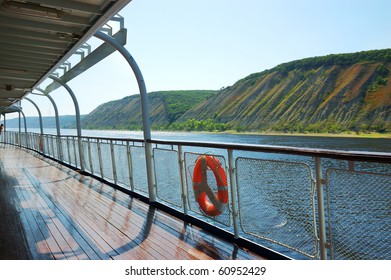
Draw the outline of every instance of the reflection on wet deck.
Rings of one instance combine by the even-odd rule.
[[[213,236],[194,226],[186,223],[96,180],[49,160],[16,147],[0,144],[0,259],[167,259],[259,259],[260,257],[223,240]]]

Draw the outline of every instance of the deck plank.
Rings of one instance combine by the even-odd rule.
[[[143,218],[136,214],[131,212],[124,216],[123,213],[126,213],[119,204],[115,203],[111,205],[107,205],[108,201],[105,201],[106,210],[101,207],[99,209],[90,203],[89,202],[89,206],[92,207],[92,210],[103,215],[108,212],[111,213],[111,217],[113,220],[113,225],[124,234],[130,237],[134,240],[136,244],[140,244],[141,248],[145,246],[142,242],[147,237],[149,237],[147,242],[150,242],[149,246],[154,246],[157,251],[162,255],[168,256],[170,252],[166,250],[173,247],[174,243],[177,239],[173,240],[172,235],[166,235],[159,230],[156,231],[154,230],[156,226],[151,222],[155,215],[150,211],[146,214],[147,218]],[[177,254],[177,251],[174,252],[176,253],[170,256],[174,258]],[[102,197],[99,199],[103,199]],[[161,246],[163,243],[163,247]]]
[[[78,218],[79,224],[85,228],[85,229],[89,228],[91,235],[92,234],[91,230],[94,230],[94,227],[98,226],[100,228],[105,230],[99,231],[94,234],[95,238],[101,240],[100,242],[101,248],[107,252],[112,252],[111,255],[112,257],[117,259],[123,257],[115,255],[119,253],[115,249],[116,247],[124,249],[123,246],[125,240],[116,232],[112,228],[111,224],[107,222],[105,218],[99,215],[99,213],[89,206],[90,203],[85,202],[81,205],[73,204],[72,201],[75,201],[76,197],[80,195],[80,193],[75,194],[75,196],[70,195],[67,191],[73,191],[67,188],[67,184],[63,183],[63,188],[56,190],[57,200],[56,198],[56,203],[60,203],[68,213],[74,215],[79,215],[76,213],[83,213],[83,215]],[[104,241],[108,244],[113,244],[117,246],[111,247],[103,247],[102,239]],[[44,185],[45,189],[49,194],[54,195],[52,191],[49,186]],[[126,256],[126,253],[124,257],[137,257],[139,258],[142,256],[133,254]],[[96,201],[92,200],[92,203],[99,205]],[[108,242],[106,241],[111,241],[112,243]]]
[[[139,246],[142,252],[148,248],[148,246],[154,246],[156,252],[155,256],[147,256],[147,258],[162,259],[160,258],[170,256],[170,251],[169,250],[173,244],[168,244],[169,246],[160,247],[160,243],[166,243],[168,235],[164,236],[158,234],[154,234],[153,227],[146,244],[141,244],[143,238],[147,236],[144,232],[145,230],[140,227],[146,222],[143,220],[129,210],[124,209],[121,205],[106,198],[100,194],[94,192],[90,200],[85,203],[84,209],[88,211],[89,215],[94,215],[93,218],[95,221],[99,221],[100,225],[103,226],[107,223],[106,219],[110,218],[112,227],[110,233],[116,233],[118,236],[123,237],[122,241],[129,237],[133,244],[126,246],[129,247],[133,245]],[[66,197],[70,195],[62,189],[61,197]],[[178,252],[176,254],[171,255],[172,258],[176,257]],[[125,250],[124,243],[121,247]],[[110,217],[106,217],[106,215],[110,215]],[[77,192],[83,191],[81,189]],[[73,199],[73,197],[69,197],[68,198]],[[148,221],[148,214],[146,219]],[[97,203],[98,200],[101,203]],[[152,244],[148,244],[149,241]]]
[[[135,259],[142,260],[179,259],[188,260],[203,259],[261,259],[261,257],[211,235],[196,227],[180,220],[142,202],[91,177],[84,175],[39,155],[14,146],[0,145],[0,203],[0,250],[0,259]]]

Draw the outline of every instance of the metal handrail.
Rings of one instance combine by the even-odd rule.
[[[303,148],[286,146],[266,145],[244,144],[214,142],[203,142],[181,141],[153,140],[149,140],[150,143],[166,145],[176,145],[196,147],[203,147],[238,150],[256,152],[273,153],[306,156],[328,158],[343,160],[363,161],[385,163],[391,164],[391,153],[373,152],[349,151],[325,149]]]
[[[379,152],[350,151],[314,148],[304,148],[287,146],[269,145],[245,144],[232,143],[212,142],[177,141],[154,139],[146,141],[153,144],[196,147],[201,147],[238,150],[254,152],[258,152],[282,154],[328,158],[341,160],[374,162],[391,164],[391,153]],[[82,139],[98,139],[108,141],[119,141],[139,143],[144,143],[143,139],[132,138],[132,139],[127,138],[82,136]],[[62,138],[71,138],[76,137],[75,135],[61,135]],[[44,136],[55,136],[50,134],[44,134]],[[38,133],[28,132],[33,135]]]

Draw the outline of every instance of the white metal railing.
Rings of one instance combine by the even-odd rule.
[[[329,259],[391,259],[391,217],[389,208],[391,204],[391,153],[366,153],[269,146],[151,140],[156,183],[155,188],[158,201],[187,215],[197,217],[213,225],[233,233],[236,238],[243,237],[268,246],[275,250],[287,248],[297,253],[298,257]],[[6,143],[22,146],[63,162],[77,168],[81,166],[80,160],[84,161],[85,171],[132,192],[148,197],[149,193],[143,140],[82,137],[82,151],[79,151],[77,136],[65,136],[43,135],[31,133],[6,132]],[[201,210],[194,195],[192,178],[195,162],[199,155],[214,155],[221,162],[227,176],[229,202],[222,214],[216,217],[208,217]],[[217,184],[212,172],[207,170],[207,183],[212,188]]]

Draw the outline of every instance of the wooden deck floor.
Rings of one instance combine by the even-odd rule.
[[[53,161],[41,157],[16,147],[0,144],[0,259],[139,259],[178,259],[182,260],[193,259],[261,259],[261,257],[211,235],[196,227],[186,223],[123,193],[88,176],[84,176]]]

